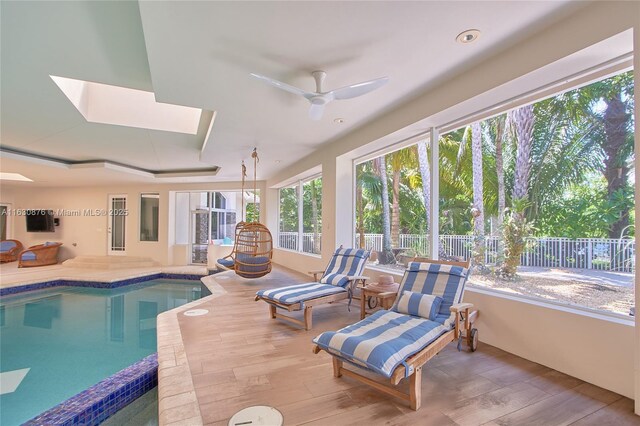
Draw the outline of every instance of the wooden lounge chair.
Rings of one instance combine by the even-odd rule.
[[[279,318],[301,326],[308,330],[312,328],[312,308],[315,306],[347,299],[351,299],[355,285],[359,282],[364,283],[368,278],[361,275],[363,271],[370,252],[362,249],[352,249],[338,248],[334,254],[326,270],[309,272],[314,275],[314,282],[258,291],[254,300],[262,300],[269,304],[270,318]],[[304,321],[279,313],[277,309],[292,311],[304,310]],[[320,272],[322,276],[318,279]]]
[[[4,240],[0,242],[0,263],[11,262],[18,260],[18,256],[23,249],[23,245],[20,241],[16,240],[8,239],[10,240]]]
[[[473,324],[478,314],[469,303],[461,303],[465,284],[469,271],[467,262],[430,261],[430,263],[410,262],[404,275],[396,300],[390,310],[381,310],[359,322],[337,331],[325,332],[315,338],[313,350],[316,354],[323,350],[333,356],[334,377],[346,375],[362,382],[390,395],[409,401],[412,409],[419,410],[421,401],[421,375],[423,365],[446,346],[457,339],[466,340],[472,351],[476,350],[478,333]],[[344,368],[344,362],[381,375],[390,381],[389,385],[373,380],[350,369]],[[395,386],[404,378],[409,378],[409,394],[401,393]]]
[[[48,242],[40,245],[33,246],[26,250],[21,252],[19,256],[19,263],[18,267],[27,267],[51,265],[57,263],[57,254],[62,243],[54,242]]]

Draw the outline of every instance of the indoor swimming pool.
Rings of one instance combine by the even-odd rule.
[[[33,291],[2,297],[0,301],[0,408],[0,424],[7,426],[18,425],[55,406],[115,373],[156,352],[156,318],[158,314],[200,298],[201,286],[199,281],[156,279],[145,282],[111,289],[63,286]]]

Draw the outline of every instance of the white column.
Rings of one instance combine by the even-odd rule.
[[[635,211],[636,247],[638,247],[638,241],[637,237],[640,226],[640,192],[638,188],[640,187],[640,160],[637,153],[640,152],[640,108],[638,105],[638,99],[640,99],[640,24],[636,24],[634,31],[634,84],[635,110],[635,150],[636,154],[635,159]],[[635,382],[635,413],[640,415],[640,319],[638,309],[640,305],[640,277],[636,268],[635,277],[635,304],[636,308],[635,323],[635,370],[634,374]],[[635,266],[640,265],[640,251],[636,249]],[[640,5],[636,8],[640,11]]]
[[[430,195],[431,199],[430,206],[431,211],[430,216],[429,230],[430,232],[430,257],[435,260],[438,260],[439,246],[439,142],[439,133],[436,127],[430,129],[430,169],[431,177],[430,181],[431,185],[430,190]]]
[[[301,252],[303,251],[303,182],[298,180],[298,245],[297,249]]]
[[[335,193],[334,197],[335,201],[335,240],[331,252],[341,245],[345,247],[354,247],[355,201],[355,173],[352,159],[343,156],[335,158]]]

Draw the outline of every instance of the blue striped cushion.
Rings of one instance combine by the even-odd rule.
[[[385,376],[390,377],[395,368],[408,357],[418,352],[441,335],[451,328],[436,322],[391,311],[382,310],[354,324],[337,331],[328,331],[316,337],[313,342],[326,351],[356,364]]]
[[[320,281],[322,283],[334,285],[342,287],[346,286],[350,280],[348,275],[340,274],[327,274],[322,277]]]
[[[343,278],[346,276],[356,276],[361,275],[363,271],[370,253],[367,249],[339,248],[335,252],[321,279],[322,284],[323,282],[341,286],[346,286],[350,280]],[[333,277],[335,274],[343,276],[337,279]]]
[[[301,284],[266,290],[261,290],[256,293],[258,296],[275,301],[280,303],[289,305],[308,300],[339,293],[348,293],[344,288],[328,284],[312,283],[304,283],[306,284]]]
[[[449,309],[452,305],[461,301],[466,280],[468,276],[468,269],[458,266],[414,262],[410,262],[400,285],[399,296],[405,291],[409,291],[415,293],[430,294],[442,297],[443,300],[440,306],[438,314],[435,321],[444,323],[451,315]],[[398,297],[392,309],[397,310]]]
[[[427,294],[423,294],[404,291],[401,295],[397,304],[396,311],[400,313],[416,316],[434,321],[438,315],[440,306],[443,300],[441,297]]]

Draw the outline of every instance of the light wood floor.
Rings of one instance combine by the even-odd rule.
[[[280,286],[300,281],[302,277],[278,268],[265,278],[249,281],[231,275],[218,280],[228,293],[200,306],[210,310],[209,314],[199,317],[179,316],[180,328],[202,417],[205,424],[226,425],[229,417],[240,409],[252,405],[272,405],[282,412],[286,424],[351,425],[369,424],[408,425],[476,425],[485,423],[503,425],[613,425],[640,424],[640,417],[633,415],[633,401],[619,395],[481,343],[476,353],[459,352],[451,345],[427,364],[423,372],[422,409],[415,413],[402,401],[381,394],[346,377],[337,379],[332,376],[331,358],[325,353],[312,354],[311,339],[322,331],[340,328],[359,319],[357,300],[348,312],[345,302],[314,309],[314,329],[308,332],[278,320],[269,320],[267,304],[253,301],[254,292],[262,288]]]

